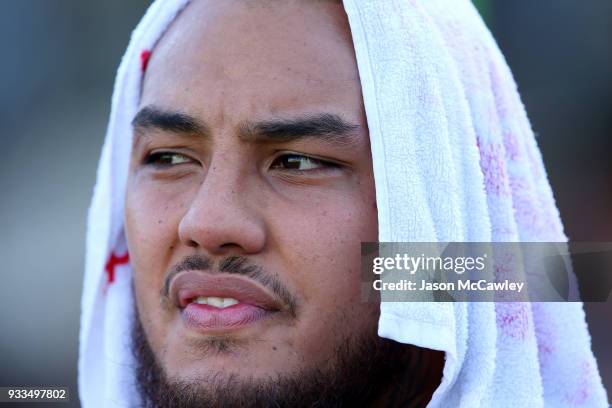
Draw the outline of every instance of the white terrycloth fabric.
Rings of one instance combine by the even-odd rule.
[[[344,0],[355,47],[371,141],[377,197],[380,241],[566,241],[537,145],[508,67],[474,7],[466,0]],[[442,380],[429,407],[607,407],[607,399],[591,349],[581,303],[382,303],[378,335],[447,353]],[[138,105],[142,75],[141,52],[153,49],[163,32],[189,0],[159,0],[153,3],[133,34],[116,79],[110,119],[89,215],[80,336],[79,391],[83,407],[107,407],[138,406],[129,340],[129,321],[132,311],[130,262],[115,266],[112,284],[104,270],[109,259],[120,259],[127,250],[123,230],[123,206],[131,141],[131,122]]]

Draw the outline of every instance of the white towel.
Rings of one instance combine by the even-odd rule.
[[[468,0],[344,0],[356,53],[372,148],[377,200],[380,241],[412,242],[451,241],[565,241],[562,225],[532,131],[509,70],[492,37]],[[608,407],[606,396],[591,349],[581,303],[382,303],[378,335],[447,353],[441,384],[435,393],[429,407]],[[123,230],[123,207],[131,142],[131,122],[138,106],[143,68],[158,39],[188,0],[155,0],[134,32],[118,72],[113,96],[111,116],[101,158],[88,223],[86,266],[82,302],[79,371],[79,391],[83,407],[119,407],[138,406],[130,343],[130,320],[132,311],[131,274]]]

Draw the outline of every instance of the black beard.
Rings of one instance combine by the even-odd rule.
[[[439,362],[426,357],[428,350],[378,337],[375,331],[339,341],[336,347],[336,358],[324,367],[309,368],[292,376],[277,376],[264,379],[257,379],[241,376],[237,373],[217,372],[205,377],[188,381],[168,379],[157,361],[144,332],[136,310],[132,326],[133,352],[135,356],[137,385],[143,407],[186,407],[238,408],[243,407],[285,407],[289,408],[310,407],[322,408],[333,407],[367,407],[380,404],[385,407],[425,406],[439,382],[441,369]],[[232,344],[226,345],[221,339],[209,344],[209,352],[225,353]]]

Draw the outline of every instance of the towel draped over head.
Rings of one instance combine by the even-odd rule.
[[[344,0],[357,60],[371,144],[381,242],[417,242],[566,241],[538,147],[508,66],[474,7],[468,0]],[[442,382],[434,394],[429,407],[608,407],[606,396],[591,349],[582,305],[578,303],[381,303],[379,336],[446,352]],[[80,337],[79,390],[83,407],[138,406],[130,341],[130,321],[133,311],[130,265],[123,227],[123,210],[132,136],[131,121],[137,112],[144,70],[153,47],[189,0],[156,0],[133,33],[116,78],[110,120],[97,174],[97,182],[89,214]]]

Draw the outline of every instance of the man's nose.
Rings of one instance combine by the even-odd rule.
[[[259,252],[266,246],[266,227],[262,217],[257,210],[257,201],[253,195],[257,193],[257,189],[249,185],[246,177],[237,171],[218,169],[226,164],[220,164],[210,168],[179,225],[179,238],[182,243],[191,247],[204,249],[211,255],[241,254],[245,255]]]

